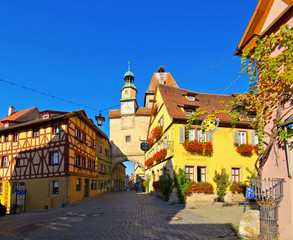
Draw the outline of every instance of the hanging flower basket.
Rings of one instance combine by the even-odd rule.
[[[153,158],[150,158],[145,161],[145,166],[147,166],[147,167],[153,164],[154,160]]]
[[[153,160],[157,162],[159,162],[165,159],[165,158],[167,154],[167,150],[165,149],[161,149],[161,150],[154,154],[153,156]]]
[[[162,126],[159,126],[155,127],[152,131],[152,139],[156,139],[160,138],[162,133],[163,127]]]
[[[213,152],[213,146],[211,142],[204,142],[204,143],[199,141],[195,139],[195,140],[190,141],[186,140],[183,144],[183,146],[185,150],[193,153],[198,153],[196,154],[207,156],[211,156]]]

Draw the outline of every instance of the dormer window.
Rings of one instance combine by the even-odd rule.
[[[188,109],[187,111],[186,109],[186,114],[187,116],[191,116],[193,114],[193,110]]]
[[[45,114],[45,116],[44,114],[42,118],[44,119],[48,119],[49,118],[49,114]]]
[[[5,127],[9,127],[9,123],[5,123],[4,127],[7,128]]]
[[[188,101],[193,102],[195,101],[195,96],[189,96],[191,95],[187,96],[188,100]]]

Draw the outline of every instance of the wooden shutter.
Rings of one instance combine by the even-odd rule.
[[[239,143],[239,136],[238,131],[234,131],[234,143]]]
[[[180,129],[179,135],[180,133],[179,138],[179,143],[184,143],[185,141],[185,127],[180,127],[180,128],[179,131]]]
[[[207,142],[209,142],[213,143],[213,133],[209,133],[211,134],[206,134]]]
[[[255,145],[255,132],[251,132],[251,144],[254,145]]]

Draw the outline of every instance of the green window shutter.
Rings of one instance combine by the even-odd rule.
[[[185,127],[180,127],[179,131],[180,129],[179,143],[184,143],[185,141]]]
[[[237,143],[239,143],[239,136],[238,131],[234,131],[234,144]]]

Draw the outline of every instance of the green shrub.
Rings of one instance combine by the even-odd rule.
[[[229,180],[229,176],[226,172],[226,169],[224,168],[222,168],[220,173],[215,170],[215,175],[213,179],[213,180],[216,184],[217,185],[217,189],[218,201],[222,202],[224,201],[224,197],[226,193],[227,189],[230,184]]]

